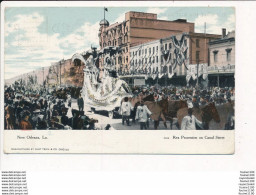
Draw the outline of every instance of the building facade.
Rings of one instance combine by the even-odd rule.
[[[157,20],[157,14],[138,12],[127,12],[125,15],[125,20],[121,23],[115,23],[110,25],[107,20],[102,20],[100,23],[100,27],[98,35],[99,39],[99,44],[101,49],[107,46],[117,46],[121,47],[121,51],[119,55],[116,60],[116,68],[125,71],[125,69],[130,70],[130,48],[138,45],[165,37],[173,35],[184,32],[194,32],[194,23],[190,23],[185,20],[180,19],[173,21]]]
[[[66,59],[68,60],[63,60],[56,62],[52,63],[48,70],[48,71],[45,78],[47,87],[67,87],[71,86],[78,87],[82,87],[83,85],[83,75],[84,77],[83,66],[84,64],[80,61],[74,61],[74,63],[72,63],[71,59]]]
[[[209,44],[209,65],[208,69],[209,85],[212,86],[219,86],[221,87],[226,86],[233,87],[235,83],[234,77],[235,73],[235,31],[229,32],[226,36],[225,29],[223,29],[223,37],[220,39],[213,41],[212,40]]]
[[[198,64],[200,76],[203,74],[201,73],[207,74],[208,58],[208,49],[210,41],[219,39],[221,35],[208,34],[196,33],[187,32],[170,36],[135,46],[130,49],[131,66],[130,73],[135,76],[143,76],[148,79],[152,78],[153,80],[157,79],[164,80],[164,84],[172,84],[185,85],[192,80],[196,80],[195,74],[197,73],[197,64]],[[204,74],[204,79],[206,78]],[[191,75],[188,77],[186,76]]]

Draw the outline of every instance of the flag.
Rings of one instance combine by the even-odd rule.
[[[106,8],[103,9],[108,12],[108,9]]]

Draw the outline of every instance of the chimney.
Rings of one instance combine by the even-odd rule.
[[[226,28],[222,28],[222,37],[223,39],[226,35]]]

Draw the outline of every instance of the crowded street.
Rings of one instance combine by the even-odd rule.
[[[50,91],[43,88],[33,89],[27,89],[18,82],[14,85],[9,87],[5,86],[5,129],[14,130],[14,129],[33,130],[56,130],[60,129],[69,130],[134,130],[144,129],[139,125],[144,124],[146,130],[179,130],[181,125],[179,125],[179,113],[185,108],[190,108],[190,104],[194,109],[205,107],[213,102],[219,112],[217,116],[222,120],[219,124],[211,127],[211,125],[216,124],[213,119],[209,124],[208,129],[234,129],[234,104],[235,88],[216,88],[197,90],[193,87],[153,87],[134,87],[131,89],[133,97],[127,101],[131,106],[131,111],[125,118],[121,104],[119,109],[110,116],[108,112],[101,110],[96,111],[82,101],[82,106],[80,96],[78,91],[71,88],[61,88],[58,90]],[[145,121],[141,122],[136,111],[141,106],[142,102],[147,109],[149,113],[145,115]],[[164,107],[160,104],[166,100],[168,108],[166,112]],[[174,103],[185,102],[184,107],[177,107]],[[160,114],[154,112],[160,108]]]

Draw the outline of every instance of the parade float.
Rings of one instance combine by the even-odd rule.
[[[119,53],[119,47],[107,47],[99,51],[96,50],[96,48],[92,48],[91,50],[81,54],[74,54],[72,58],[72,62],[79,60],[84,63],[84,81],[82,90],[81,95],[84,101],[84,105],[91,108],[92,111],[107,111],[110,118],[113,118],[118,111],[121,105],[121,102],[124,97],[131,97],[132,95],[129,87],[127,83],[119,78],[116,70],[115,61],[116,58]]]

